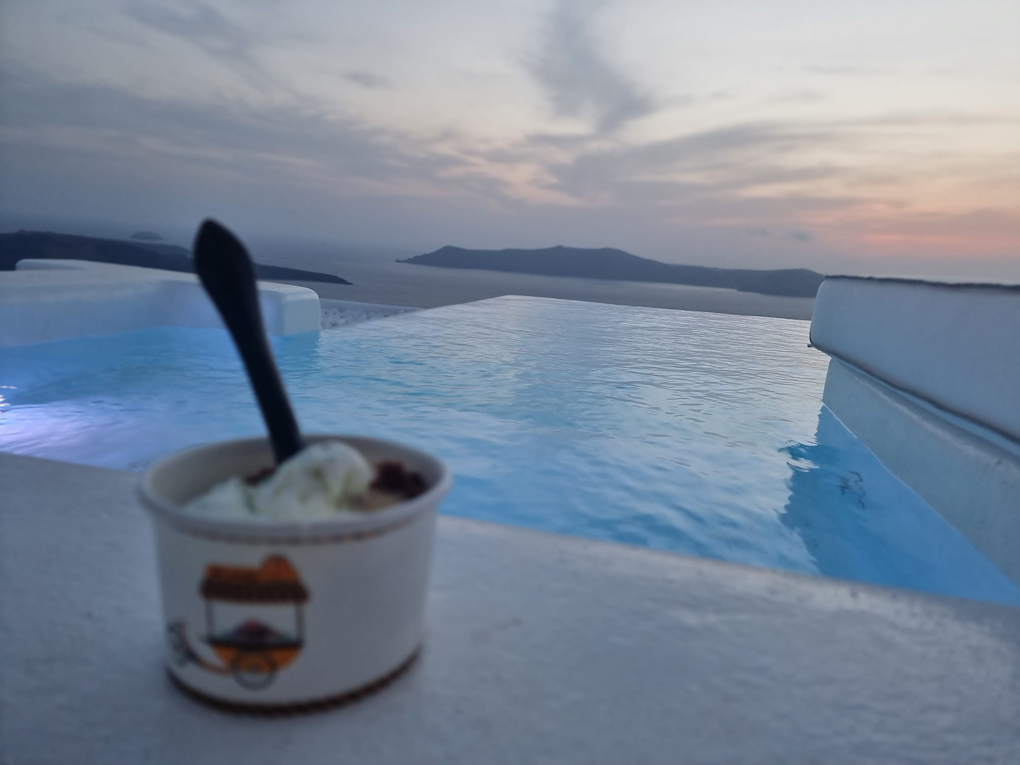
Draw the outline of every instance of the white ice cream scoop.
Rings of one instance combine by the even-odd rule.
[[[329,518],[341,513],[360,510],[375,473],[362,454],[352,447],[339,441],[317,443],[306,448],[279,466],[273,474],[256,485],[250,485],[236,475],[184,506],[185,512],[210,518],[244,518],[271,521],[298,521]]]

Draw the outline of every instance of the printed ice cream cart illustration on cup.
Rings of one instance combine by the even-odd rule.
[[[294,661],[304,645],[304,624],[303,607],[309,598],[309,594],[295,569],[285,557],[277,555],[265,558],[259,566],[251,568],[212,564],[207,566],[200,587],[200,592],[204,601],[206,635],[201,639],[212,648],[220,663],[205,660],[189,643],[183,619],[173,622],[167,628],[171,654],[179,667],[193,662],[206,671],[232,677],[244,688],[257,691],[270,685],[278,672]],[[293,631],[282,630],[253,615],[227,629],[216,629],[216,603],[240,605],[256,614],[263,607],[293,606]]]

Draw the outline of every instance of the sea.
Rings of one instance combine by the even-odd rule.
[[[725,289],[666,284],[559,277],[480,270],[440,268],[397,262],[418,253],[375,250],[338,249],[334,247],[254,242],[251,246],[253,256],[260,262],[334,274],[351,281],[351,285],[293,282],[314,289],[324,298],[427,308],[468,302],[507,295],[520,295],[625,305],[807,320],[811,318],[814,299],[765,295]]]

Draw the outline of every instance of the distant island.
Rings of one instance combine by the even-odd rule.
[[[636,256],[621,250],[609,248],[587,249],[559,246],[541,249],[472,250],[451,246],[446,246],[433,252],[398,261],[404,263],[452,268],[477,269],[554,276],[626,281],[665,283],[731,289],[777,296],[814,297],[824,277],[808,269],[763,270],[731,269],[670,264]]]
[[[23,259],[73,259],[193,273],[191,251],[179,246],[115,240],[47,232],[22,231],[0,235],[0,271],[14,269],[17,262]],[[319,282],[347,285],[352,283],[335,275],[281,266],[255,264],[257,278],[268,280],[277,279]]]
[[[140,231],[132,234],[129,238],[133,240],[154,242],[155,241],[161,241],[162,237],[154,232],[148,231]]]

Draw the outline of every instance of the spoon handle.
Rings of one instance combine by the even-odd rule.
[[[218,310],[231,335],[243,362],[268,431],[277,464],[281,464],[302,449],[304,445],[294,413],[287,396],[268,342],[259,305],[254,268],[250,257],[241,242],[227,229],[213,220],[206,220],[200,228],[194,242],[194,268],[202,284]]]

